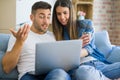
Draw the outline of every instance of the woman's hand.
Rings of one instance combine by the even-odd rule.
[[[89,43],[91,39],[91,34],[87,33],[84,34],[79,38],[82,39],[83,43],[82,42],[82,47],[86,46],[88,43],[89,45]]]

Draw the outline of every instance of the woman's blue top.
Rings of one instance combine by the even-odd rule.
[[[94,30],[92,25],[92,21],[90,20],[86,20],[88,19],[84,20],[81,20],[77,21],[78,31],[78,39],[82,36],[83,32],[87,32],[91,34],[91,40],[89,44],[85,46],[84,45],[85,50],[86,48],[90,56],[92,56],[98,60],[102,61],[102,62],[110,64],[108,63],[111,63],[107,61],[104,56],[103,53],[100,52],[95,45],[94,41],[95,42],[94,34]],[[63,27],[63,35],[65,40],[70,40],[70,38],[67,30],[66,27]]]

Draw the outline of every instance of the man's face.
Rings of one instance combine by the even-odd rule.
[[[36,13],[34,14],[32,14],[32,19],[34,27],[36,30],[37,31],[40,33],[42,33],[42,34],[46,32],[48,28],[50,23],[51,11],[48,9],[40,9],[36,10]]]

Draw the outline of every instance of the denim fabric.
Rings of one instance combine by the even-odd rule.
[[[103,53],[98,50],[95,45],[95,39],[94,30],[92,25],[92,21],[90,20],[79,20],[78,22],[77,20],[77,24],[78,28],[77,26],[78,30],[77,28],[78,32],[78,39],[82,36],[83,32],[86,32],[91,34],[91,40],[89,44],[83,47],[88,51],[88,52],[90,56],[92,56],[97,59],[105,63],[110,63],[107,61],[106,60],[103,54]],[[65,40],[70,40],[68,32],[66,28],[62,28],[64,29],[63,32],[64,30],[63,35]]]
[[[26,73],[20,80],[43,80],[45,78],[43,76],[39,76]]]
[[[108,78],[103,75],[101,71],[98,70],[91,66],[87,65],[80,65],[78,68],[74,69],[73,69],[68,72],[72,79],[73,80],[110,80]]]
[[[63,70],[61,69],[55,69],[53,70],[46,75],[34,75],[26,73],[20,80],[71,80],[70,76]]]
[[[120,62],[120,46],[113,46],[112,49],[109,54],[107,58],[108,61],[113,63],[118,62]]]
[[[88,65],[92,66],[97,70],[101,71],[105,76],[111,79],[115,79],[120,78],[120,62],[118,62],[111,64],[106,64],[97,60],[93,60],[95,61],[91,61],[81,64],[84,65]]]
[[[46,76],[45,80],[71,80],[70,75],[69,77],[68,72],[67,74],[64,70],[60,69],[56,69],[52,71]]]
[[[120,76],[120,62],[112,64],[109,63],[111,62],[108,62],[101,51],[99,51],[95,45],[95,41],[94,30],[92,24],[93,23],[89,20],[81,20],[77,22],[78,30],[78,38],[80,38],[82,36],[83,32],[88,32],[92,35],[91,40],[89,44],[83,47],[88,51],[88,52],[90,56],[92,56],[98,60],[100,61],[92,61],[84,63],[83,67],[81,64],[80,67],[78,69],[74,70],[72,74],[73,74],[73,77],[77,78],[72,80],[105,80],[106,77],[104,76],[108,76],[107,77],[112,79],[119,78]],[[69,40],[69,36],[67,30],[64,30],[64,39]]]
[[[88,20],[81,20],[77,22],[78,24],[78,38],[80,38],[82,36],[83,32],[87,32],[91,34],[91,40],[89,44],[83,47],[88,51],[88,52],[90,56],[94,56],[92,57],[96,58],[101,61],[105,63],[110,63],[107,61],[106,60],[102,52],[99,51],[95,45],[95,39],[94,30],[92,25],[92,21]]]

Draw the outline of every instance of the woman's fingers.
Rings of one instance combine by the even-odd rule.
[[[83,40],[83,47],[88,44],[89,44],[91,36],[90,38],[90,34],[85,34],[83,35],[81,36],[83,37],[79,38]]]

